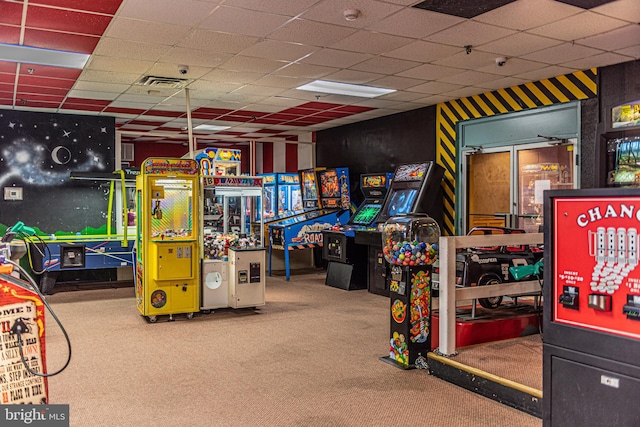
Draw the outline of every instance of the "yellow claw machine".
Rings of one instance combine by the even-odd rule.
[[[194,313],[199,311],[200,288],[199,265],[199,177],[197,161],[190,159],[164,158],[149,158],[142,163],[140,175],[136,179],[137,238],[136,242],[135,261],[136,305],[141,314],[153,323],[162,315],[168,315],[170,322],[175,314],[185,314],[188,319],[192,318]]]

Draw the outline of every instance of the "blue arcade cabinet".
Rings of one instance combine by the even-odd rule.
[[[304,213],[273,223],[268,225],[269,233],[268,271],[270,276],[272,271],[272,256],[274,250],[284,250],[284,255],[286,279],[290,280],[290,262],[289,251],[313,248],[321,248],[323,244],[323,236],[322,231],[331,228],[337,223],[346,223],[351,215],[351,204],[348,168],[312,168],[299,171],[302,202]]]

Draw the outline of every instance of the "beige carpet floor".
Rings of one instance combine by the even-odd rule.
[[[191,320],[178,315],[175,322],[148,323],[136,310],[133,287],[97,289],[89,286],[76,291],[56,292],[46,298],[70,334],[73,353],[69,368],[49,380],[49,402],[69,404],[71,426],[368,426],[409,426],[540,427],[541,420],[433,377],[423,370],[401,370],[377,359],[388,354],[389,324],[388,299],[365,291],[346,291],[325,285],[323,271],[292,276],[290,282],[279,276],[268,277],[266,291],[267,305],[255,311],[224,309],[208,315],[198,314]],[[67,353],[62,334],[49,315],[47,326],[47,364],[50,372],[63,366]]]

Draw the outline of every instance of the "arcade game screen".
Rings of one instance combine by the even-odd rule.
[[[340,192],[339,181],[336,170],[329,170],[320,173],[320,180],[321,198],[339,198],[341,194]]]
[[[397,190],[391,194],[386,206],[386,215],[391,216],[410,213],[419,190],[410,188],[406,189]]]
[[[382,208],[381,204],[373,203],[371,204],[367,204],[357,211],[351,220],[349,224],[357,225],[366,226],[372,223],[375,219]]]
[[[302,182],[303,200],[310,200],[317,199],[317,189],[315,173],[313,169],[309,170],[301,171],[302,178]]]
[[[612,139],[607,141],[607,161],[608,175],[607,186],[640,186],[640,136],[628,137]]]

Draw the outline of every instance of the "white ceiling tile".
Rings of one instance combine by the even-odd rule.
[[[318,65],[296,63],[292,63],[277,70],[272,74],[277,75],[295,77],[319,79],[336,71],[339,69],[332,67],[326,67]]]
[[[384,34],[363,30],[344,38],[331,46],[331,47],[348,51],[375,54],[380,54],[397,49],[413,41],[407,38]]]
[[[404,9],[397,13],[382,21],[376,22],[367,27],[368,30],[377,31],[390,34],[414,38],[423,38],[457,24],[464,22],[463,18],[443,14],[429,11],[422,9],[411,8]]]
[[[157,22],[143,21],[133,19],[121,18],[114,18],[111,23],[106,33],[108,37],[133,41],[148,43],[170,45],[174,45],[180,40],[184,38],[191,30],[191,26],[177,25]]]
[[[347,68],[373,57],[374,56],[355,52],[350,52],[327,48],[326,48],[313,52],[313,53],[299,62],[304,63],[308,63],[316,65],[322,65],[343,68]]]
[[[432,94],[440,94],[445,93],[462,88],[464,86],[457,84],[447,83],[436,81],[432,81],[407,89],[408,91],[413,92]]]
[[[106,71],[125,72],[135,74],[144,74],[154,63],[154,61],[146,61],[129,58],[124,58],[109,56],[93,55],[90,59],[85,69],[101,71]]]
[[[308,78],[285,76],[270,74],[252,82],[254,84],[258,86],[265,86],[283,88],[287,89],[293,87],[297,87],[310,82],[312,79]]]
[[[576,71],[576,70],[567,67],[555,66],[551,66],[519,74],[514,76],[516,78],[521,78],[529,82],[536,81],[570,73]]]
[[[480,45],[498,39],[512,35],[516,31],[495,26],[472,21],[466,21],[459,24],[424,38],[428,41],[450,45],[454,45],[460,47],[470,45]]]
[[[119,95],[116,93],[110,92],[91,91],[73,89],[69,92],[68,96],[72,98],[80,98],[102,100],[108,100],[110,101],[116,99]]]
[[[576,69],[587,69],[591,67],[604,67],[610,65],[630,61],[634,58],[611,52],[604,53],[577,60],[564,62],[562,65],[568,67]]]
[[[381,20],[402,9],[400,6],[375,0],[324,0],[317,3],[311,8],[303,13],[301,17],[305,19],[349,27],[355,29],[364,27]],[[359,17],[353,21],[346,20],[343,12],[348,9],[353,9],[361,11]]]
[[[411,60],[422,62],[431,62],[460,52],[464,51],[464,48],[455,46],[446,45],[419,40],[405,45],[397,49],[389,51],[384,54],[386,56],[402,59]]]
[[[483,83],[476,84],[477,87],[488,89],[492,91],[511,87],[516,86],[527,83],[528,81],[524,79],[520,79],[511,77],[505,77],[499,79]]]
[[[577,40],[576,43],[587,46],[608,51],[613,51],[636,45],[636,44],[640,43],[640,25],[633,24],[602,34]]]
[[[376,80],[382,77],[382,75],[368,72],[353,70],[341,70],[334,73],[328,75],[323,78],[323,80],[326,80],[338,82],[356,84],[362,84],[367,83],[371,81]]]
[[[393,108],[403,104],[405,104],[405,102],[397,100],[391,100],[376,98],[367,99],[354,103],[354,105],[373,108]]]
[[[524,59],[541,62],[549,64],[560,64],[565,62],[583,58],[601,53],[601,51],[599,50],[571,43],[563,43],[563,44],[546,49],[523,56]]]
[[[424,80],[415,79],[403,77],[395,76],[385,76],[378,79],[370,81],[369,84],[380,87],[384,87],[399,90],[403,90],[415,86],[424,82]]]
[[[259,42],[244,50],[239,54],[247,56],[272,59],[273,60],[294,61],[302,59],[318,49],[317,47],[303,45],[294,43],[271,40],[265,40]]]
[[[232,7],[227,7],[223,5],[215,10],[208,16],[198,24],[199,27],[222,32],[235,33],[259,37],[264,37],[283,25],[290,19],[288,17],[271,13],[249,10]],[[244,24],[238,25],[239,21]]]
[[[495,59],[496,55],[477,50],[473,50],[468,55],[465,51],[434,61],[433,64],[443,66],[466,69],[469,70],[487,66],[495,63]]]
[[[214,3],[209,3],[196,0],[182,0],[178,1],[170,0],[137,0],[135,1],[124,1],[118,15],[124,17],[140,19],[165,23],[170,23],[182,25],[192,25],[200,21],[211,12],[215,8],[219,6]]]
[[[355,32],[355,29],[329,24],[299,19],[294,19],[268,36],[271,39],[279,40],[321,47],[327,47]]]
[[[638,59],[640,59],[640,44],[634,46],[616,51],[616,53],[627,56],[632,57],[637,60]]]
[[[74,89],[84,91],[92,91],[113,93],[118,94],[123,93],[131,86],[128,84],[106,83],[101,81],[96,81],[78,80],[73,87]]]
[[[224,5],[239,7],[250,10],[256,10],[274,13],[289,16],[296,16],[315,4],[319,0],[297,0],[293,1],[289,0],[225,0]]]
[[[136,42],[106,37],[103,37],[92,54],[97,55],[116,57],[152,61],[156,61],[164,55],[168,47],[166,46],[155,44]]]
[[[484,52],[489,52],[498,55],[504,55],[513,57],[522,55],[557,45],[562,43],[562,41],[536,35],[525,33],[515,33],[512,36],[496,40],[479,46],[478,49]]]
[[[223,33],[204,29],[195,29],[185,38],[178,43],[179,46],[195,49],[200,49],[209,52],[216,52],[236,54],[254,44],[259,39],[249,36]]]
[[[81,74],[79,81],[89,81],[107,83],[132,84],[140,78],[140,74],[124,73],[115,72],[111,71],[104,71],[84,70]]]
[[[454,75],[464,71],[465,70],[448,67],[437,65],[429,64],[425,64],[397,74],[402,77],[404,77],[420,79],[425,80],[433,80],[437,79],[441,77]]]
[[[397,59],[378,56],[353,66],[352,69],[356,70],[373,72],[383,74],[395,74],[415,67],[421,65],[419,62],[408,61]]]
[[[430,95],[430,96],[417,100],[417,102],[418,102],[425,105],[434,105],[440,103],[446,102],[452,99],[455,99],[451,96],[441,95]]]
[[[640,3],[636,0],[618,0],[592,9],[590,9],[594,12],[634,23],[640,23]]]
[[[482,88],[478,87],[466,87],[459,89],[453,90],[446,95],[451,96],[455,99],[458,98],[468,97],[484,93],[487,91]]]
[[[468,71],[451,76],[448,76],[437,79],[440,82],[457,84],[465,86],[475,85],[479,83],[489,82],[501,77],[494,74],[484,73],[476,71]]]
[[[183,64],[191,66],[216,67],[222,63],[230,59],[233,55],[216,52],[207,52],[202,50],[179,47],[173,47],[160,59],[164,62],[170,62],[176,64]]]
[[[220,68],[225,70],[260,73],[270,73],[287,65],[287,62],[281,61],[275,61],[267,59],[237,56],[222,64]]]
[[[530,30],[531,33],[567,41],[571,41],[603,33],[628,25],[628,22],[594,13],[595,12],[585,11],[582,13]]]
[[[576,14],[584,10],[583,9],[553,0],[518,0],[501,7],[485,13],[474,18],[477,21],[521,31],[526,30],[548,24]]]
[[[384,95],[378,98],[379,99],[407,102],[415,101],[425,96],[423,93],[412,92],[406,91],[398,91],[388,94]]]
[[[476,68],[477,71],[484,72],[506,76],[523,73],[529,71],[531,71],[546,67],[548,65],[543,63],[534,61],[525,60],[517,58],[504,57],[507,59],[505,65],[500,66],[495,63],[495,59],[488,65]]]
[[[285,90],[282,88],[265,86],[249,85],[245,85],[233,91],[233,94],[252,94],[266,97],[269,96],[273,96],[278,95]]]
[[[219,68],[211,71],[202,77],[202,79],[207,81],[214,82],[220,82],[240,84],[244,84],[249,83],[261,78],[266,74],[262,73],[245,72],[225,70]]]

